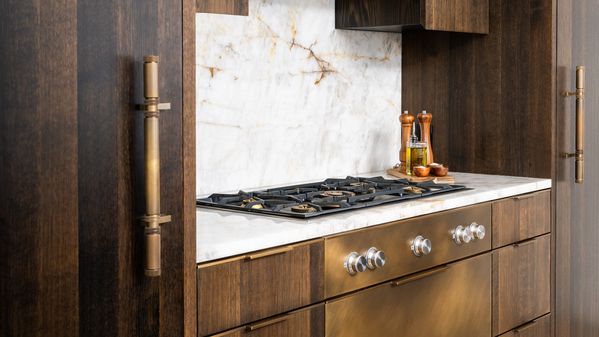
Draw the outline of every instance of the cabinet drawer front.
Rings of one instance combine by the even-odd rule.
[[[405,336],[416,337],[444,336],[451,337],[489,337],[491,333],[491,257],[488,253],[439,268],[427,271],[352,294],[326,304],[326,337],[362,337],[366,336],[389,337]]]
[[[493,252],[493,280],[494,312],[493,328],[494,336],[503,333],[550,312],[550,234],[535,239],[506,247]]]
[[[492,207],[493,215],[493,247],[495,248],[507,245],[550,232],[550,191],[543,191],[541,192],[524,195],[502,200],[494,203]]]
[[[342,235],[331,237],[325,239],[325,297],[327,298],[413,273],[456,260],[477,254],[491,249],[490,227],[491,223],[491,204],[483,204],[462,209],[454,210],[402,221]],[[366,253],[371,246],[384,251],[387,260],[383,267],[363,272],[352,276],[344,269],[344,262],[347,255],[354,251],[360,254]],[[452,238],[452,230],[460,225],[465,226],[470,225],[473,221],[487,228],[487,235],[481,240],[474,240],[467,244],[457,245]],[[415,256],[411,248],[412,242],[418,235],[430,240],[432,244],[432,250],[429,255]]]
[[[501,335],[500,337],[546,337],[551,336],[551,322],[550,315],[546,315],[521,326],[511,331]]]
[[[290,313],[286,315],[278,316],[261,321],[236,329],[211,336],[214,337],[281,337],[324,337],[324,305],[318,305],[313,307]]]
[[[323,242],[319,241],[269,250],[226,261],[201,265],[198,270],[198,319],[200,336],[204,336],[305,306],[323,300],[323,274],[322,270],[323,252]]]

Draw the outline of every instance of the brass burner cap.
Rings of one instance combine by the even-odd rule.
[[[317,209],[307,204],[301,204],[299,205],[290,207],[293,212],[302,213],[312,213],[317,211]]]
[[[329,191],[325,191],[320,194],[321,196],[326,197],[334,197],[351,196],[355,196],[355,193],[347,191],[331,190]]]

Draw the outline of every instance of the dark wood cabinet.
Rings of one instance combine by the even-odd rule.
[[[492,204],[493,232],[492,238],[493,248],[496,248],[524,240],[550,232],[551,228],[551,214],[550,199],[551,195],[550,191],[541,191],[543,192],[534,193],[501,200]]]
[[[487,34],[489,30],[489,0],[371,0],[367,1],[361,0],[336,0],[336,28],[345,29],[400,32],[406,29],[415,28],[437,31],[463,32]]]
[[[550,312],[550,234],[540,237],[517,243],[513,245],[504,247],[493,252],[493,336],[498,335],[508,331]]]
[[[213,337],[280,337],[324,337],[324,303],[316,306],[300,310],[283,315],[277,316],[222,333],[212,336]]]
[[[546,315],[522,325],[519,327],[513,330],[501,335],[500,337],[546,337],[551,336],[551,315]]]
[[[323,267],[323,240],[318,240],[306,243],[277,248],[247,255],[228,260],[200,265],[198,272],[198,319],[200,336],[209,335],[315,303],[324,299]]]

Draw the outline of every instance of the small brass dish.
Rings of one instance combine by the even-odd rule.
[[[417,177],[428,177],[430,173],[431,169],[430,167],[421,166],[417,166],[412,169]]]

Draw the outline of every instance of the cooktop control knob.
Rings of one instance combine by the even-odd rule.
[[[366,271],[367,267],[367,261],[365,257],[361,255],[356,252],[351,252],[345,259],[344,263],[344,267],[350,275],[354,275],[358,273],[358,272],[362,272]]]
[[[460,225],[456,227],[456,229],[452,231],[452,236],[455,243],[459,245],[466,243],[466,244],[470,242],[473,238],[470,228],[471,227],[464,227]]]
[[[418,256],[429,255],[432,250],[432,244],[430,240],[418,235],[412,242],[411,248],[414,255]]]
[[[370,270],[374,270],[374,269],[383,267],[386,261],[385,255],[383,251],[381,251],[374,247],[371,247],[367,252],[366,254],[367,266]]]
[[[474,239],[483,240],[486,234],[486,229],[484,225],[479,225],[478,223],[474,222],[469,226],[469,228],[470,230]]]

